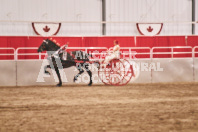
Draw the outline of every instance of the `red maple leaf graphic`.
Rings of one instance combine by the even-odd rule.
[[[49,32],[50,28],[46,25],[45,28],[42,29],[46,32]]]
[[[150,25],[147,29],[148,32],[152,32],[153,31],[153,27],[152,29]]]

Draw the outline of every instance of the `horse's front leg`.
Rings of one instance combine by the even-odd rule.
[[[58,77],[59,81],[59,82],[56,86],[60,87],[61,85],[62,87],[62,82],[59,70],[59,68],[54,57],[52,57],[52,63],[55,71]]]
[[[58,67],[55,67],[55,70],[59,80],[59,82],[56,86],[60,87],[61,85],[62,87],[62,82],[60,74]]]
[[[54,68],[58,77],[59,81],[60,82],[56,85],[59,87],[62,86],[62,82],[59,70],[57,66],[54,67],[56,68]],[[46,68],[50,68],[51,69],[50,65],[46,65],[44,68],[44,70],[45,74],[49,74],[50,76],[50,72],[46,70],[48,69]]]

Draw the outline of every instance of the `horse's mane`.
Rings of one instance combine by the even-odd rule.
[[[60,44],[56,42],[56,40],[51,38],[49,39],[48,40],[57,46],[60,47]]]

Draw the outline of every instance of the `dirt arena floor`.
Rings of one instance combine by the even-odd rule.
[[[198,132],[198,83],[176,83],[172,84],[168,83],[169,84],[137,84],[120,87],[96,85],[90,87],[82,85],[74,85],[59,87],[46,86],[38,87],[0,87],[0,132],[27,132],[31,131],[38,132],[53,132],[57,131],[68,132],[144,132]]]

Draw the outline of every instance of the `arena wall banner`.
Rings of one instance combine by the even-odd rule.
[[[23,61],[23,60],[21,61],[17,61],[17,83],[18,81],[17,85],[19,86],[42,85],[55,85],[59,82],[57,82],[57,78],[56,74],[53,73],[52,70],[48,70],[50,71],[50,75],[44,74],[44,66],[48,64],[49,63],[46,63],[42,60],[27,60]],[[39,79],[39,74],[41,75],[40,80]],[[72,72],[68,74],[73,74]]]
[[[193,66],[194,74],[194,81],[197,82],[198,82],[198,58],[194,58],[194,68]]]
[[[138,74],[134,75],[136,76],[134,78],[133,76],[130,82],[131,83],[151,83],[151,72],[150,68],[151,60],[149,59],[135,59],[131,61],[131,62],[133,61],[137,64],[138,68],[133,70]],[[137,69],[137,72],[136,71]]]
[[[140,71],[139,76],[135,79],[132,78],[129,83],[149,83],[172,82],[194,82],[192,81],[198,82],[198,59],[194,59],[190,58],[170,59],[172,58],[166,59],[163,58],[159,59],[142,59],[132,60],[139,65],[139,69]],[[49,77],[44,74],[44,82],[38,80],[39,73],[44,71],[42,65],[44,66],[43,60],[19,60],[17,61],[7,60],[5,61],[1,61],[0,66],[1,77],[0,82],[0,86],[31,86],[50,85],[54,86],[57,84],[56,80],[57,76],[53,74],[53,70],[49,70],[51,74]],[[77,82],[75,83],[73,81],[74,76],[79,72],[74,66],[70,68],[64,69],[67,78],[67,82],[63,82],[63,85],[73,84],[88,84],[89,78],[86,71],[79,77]],[[102,84],[98,76],[97,69],[95,65],[90,65],[90,69],[93,74],[93,84]]]
[[[191,58],[175,58],[173,59],[169,58],[166,58],[162,59],[153,59],[152,63],[153,62],[156,63],[160,63],[160,64],[163,69],[163,71],[156,71],[152,70],[152,81],[153,83],[168,82],[193,82],[193,59]]]
[[[0,75],[1,77],[0,82],[0,86],[16,86],[17,82],[16,75],[17,72],[16,69],[17,71],[16,66],[16,62],[14,61],[8,60],[10,61],[6,60],[1,60],[0,63],[0,71],[1,75]]]
[[[38,60],[32,61],[33,60],[28,61],[30,60],[24,60],[26,61],[20,60],[22,61],[17,61],[17,86],[23,86],[40,85],[55,85],[56,83],[54,81],[52,75],[51,77],[47,77],[45,78],[45,82],[40,83],[36,83],[37,80],[36,80],[38,76],[39,71],[40,73],[41,64],[42,66],[42,61],[36,61]]]

